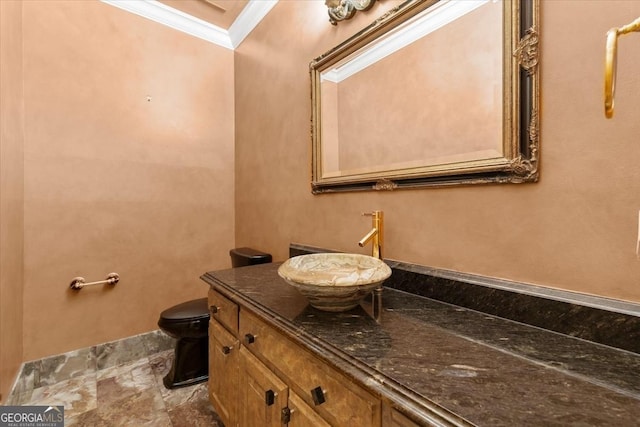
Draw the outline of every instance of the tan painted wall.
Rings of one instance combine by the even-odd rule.
[[[159,312],[174,304],[207,294],[199,276],[207,270],[230,267],[228,252],[234,241],[233,190],[234,186],[233,139],[233,52],[97,1],[24,1],[25,178],[24,361],[156,329]],[[112,271],[120,273],[121,281],[113,290],[98,285],[75,292],[67,288],[73,277],[82,276],[89,281],[101,280]]]
[[[555,0],[542,2],[541,15],[542,106],[541,117],[541,180],[537,184],[478,186],[376,193],[372,192],[313,196],[310,192],[310,112],[308,63],[373,20],[393,2],[380,2],[371,10],[333,27],[327,23],[323,2],[280,2],[236,51],[236,240],[238,245],[254,245],[281,260],[287,257],[289,241],[348,251],[363,252],[356,243],[369,228],[371,221],[360,214],[378,208],[385,212],[386,240],[384,257],[437,267],[539,284],[545,286],[640,302],[640,263],[635,254],[640,194],[640,124],[639,35],[628,35],[620,41],[617,110],[614,120],[604,119],[602,101],[604,42],[607,29],[628,23],[640,15],[640,2],[602,0],[585,2]]]
[[[6,398],[19,370],[23,354],[22,338],[23,304],[23,158],[23,120],[22,49],[22,3],[18,1],[0,1],[0,191],[0,396],[0,403]]]

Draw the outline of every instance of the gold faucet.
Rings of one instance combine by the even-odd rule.
[[[372,241],[372,256],[377,258],[382,259],[383,231],[383,212],[377,210],[370,213],[363,213],[363,216],[372,216],[372,228],[358,243],[360,247],[364,247],[369,241]]]

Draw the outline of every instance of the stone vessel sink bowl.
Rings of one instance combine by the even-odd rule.
[[[349,310],[355,307],[374,289],[382,284],[391,274],[391,269],[381,260],[367,255],[338,253],[320,253],[299,256],[288,259],[278,268],[278,274],[288,283],[293,286],[309,300],[310,305],[323,311],[340,312]]]

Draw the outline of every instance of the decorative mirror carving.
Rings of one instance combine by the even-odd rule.
[[[325,0],[325,4],[328,9],[329,20],[332,25],[337,25],[337,22],[343,20],[352,18],[356,11],[366,11],[372,7],[376,0]]]
[[[539,0],[409,0],[392,10],[346,41],[312,61],[310,65],[312,100],[312,193],[366,190],[386,191],[407,188],[485,183],[522,183],[538,181],[539,144],[538,121],[539,99]]]

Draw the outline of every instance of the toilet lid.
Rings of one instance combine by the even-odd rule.
[[[207,298],[198,299],[189,301],[176,305],[165,310],[161,314],[160,318],[167,320],[179,321],[190,320],[196,320],[205,318],[209,318]]]

